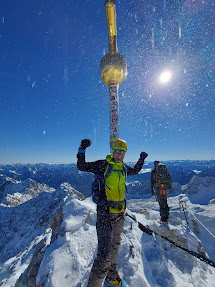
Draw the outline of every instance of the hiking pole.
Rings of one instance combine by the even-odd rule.
[[[188,227],[189,223],[188,225],[188,221],[185,211],[183,203],[185,202],[179,199],[179,210],[181,207],[184,213],[185,219]]]
[[[175,242],[164,236],[152,230],[148,227],[145,226],[136,220],[137,219],[133,217],[126,212],[126,214],[125,215],[129,217],[137,223],[138,223],[138,227],[144,232],[150,235],[154,234],[161,237],[162,238],[166,240],[175,246],[185,251],[193,256],[206,263],[215,268],[215,262],[195,252],[181,246]]]

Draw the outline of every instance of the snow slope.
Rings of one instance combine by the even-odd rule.
[[[66,185],[59,190],[51,193],[41,193],[36,197],[16,207],[0,206],[1,228],[0,232],[1,236],[0,246],[4,246],[0,251],[0,286],[17,286],[72,287],[86,287],[91,267],[96,254],[97,243],[96,230],[96,207],[90,197],[80,201],[76,195],[71,193],[71,188]],[[215,269],[184,251],[174,246],[157,235],[149,235],[141,231],[133,220],[126,217],[124,230],[122,235],[118,263],[120,273],[128,283],[130,287],[156,286],[167,287],[214,286]],[[215,239],[213,235],[215,231],[214,221],[215,207],[215,201],[211,198],[208,204],[192,203],[195,198],[204,198],[209,189],[210,198],[212,192],[215,199],[215,191],[209,185],[195,194],[189,193],[173,196],[169,199],[170,213],[170,224],[168,228],[158,224],[159,214],[158,204],[154,198],[128,200],[128,212],[136,217],[139,222],[162,235],[167,236],[172,240],[185,247],[196,252],[200,252],[215,262]],[[188,218],[188,226],[185,219]],[[185,210],[181,208],[182,203]],[[42,223],[41,218],[45,219]],[[179,209],[179,200],[181,204]]]
[[[126,221],[118,260],[120,271],[130,286],[140,287],[145,286],[213,286],[215,272],[214,268],[199,260],[180,249],[172,246],[167,242],[157,236],[154,237],[142,232],[132,220],[126,217]],[[45,255],[37,277],[37,284],[44,286],[66,286],[82,287],[86,286],[89,274],[96,252],[96,230],[95,225],[96,219],[95,206],[89,198],[82,202],[70,197],[63,209],[64,217],[63,226],[67,232],[65,236],[57,239],[53,246],[49,248]],[[171,205],[172,210],[170,219],[171,227],[169,228],[173,230],[172,240],[179,240],[181,244],[187,241],[187,247],[193,251],[198,252],[198,248],[201,241],[193,231],[192,223],[187,227],[184,215],[178,208],[178,197],[173,197]],[[163,235],[169,234],[165,227],[159,225],[155,222],[159,217],[157,203],[152,199],[149,200],[134,200],[129,202],[130,209],[138,212],[132,212],[142,224],[148,225],[155,231]],[[211,257],[214,257],[215,248],[205,246],[205,251],[210,253]],[[202,238],[208,236],[205,230],[201,229],[199,236]],[[210,215],[213,215],[215,206],[212,207]],[[207,219],[212,225],[213,217]],[[187,198],[190,209],[192,205]],[[145,210],[147,213],[139,214]],[[211,230],[215,233],[215,227]]]

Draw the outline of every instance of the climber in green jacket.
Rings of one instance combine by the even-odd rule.
[[[96,223],[98,242],[98,249],[96,258],[93,265],[88,283],[88,287],[101,287],[105,278],[105,284],[109,286],[126,286],[118,274],[117,261],[121,233],[123,229],[126,206],[125,194],[126,186],[126,176],[135,175],[141,170],[145,159],[148,155],[146,152],[141,152],[140,157],[134,167],[129,166],[123,162],[127,149],[127,145],[125,141],[118,139],[115,141],[112,147],[112,154],[107,155],[106,159],[93,162],[85,162],[85,149],[91,145],[91,141],[85,138],[81,143],[77,156],[77,167],[79,170],[93,173],[99,177],[98,191],[94,195],[97,206],[97,223]]]

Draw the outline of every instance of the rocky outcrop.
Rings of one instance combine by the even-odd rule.
[[[48,248],[51,244],[55,242],[55,241],[59,235],[64,236],[65,232],[64,228],[61,228],[61,224],[63,221],[63,209],[64,203],[62,203],[59,208],[55,212],[50,224],[52,236],[51,234],[51,240],[49,244],[46,243],[45,239],[43,239],[35,246],[35,250],[32,256],[31,261],[28,267],[25,271],[20,277],[17,281],[15,287],[27,286],[28,287],[36,287],[36,277],[38,273],[41,263],[45,254],[46,248]]]
[[[44,240],[41,240],[37,245],[34,252],[30,263],[28,267],[25,271],[16,282],[15,287],[27,286],[28,287],[36,287],[36,277],[38,273],[39,268],[45,253],[45,251],[43,250],[46,245]]]
[[[83,200],[85,199],[85,196],[81,193],[76,190],[68,183],[65,182],[61,184],[59,188],[59,191],[62,192],[67,191],[70,196],[72,196],[74,194],[76,195],[78,199]]]
[[[204,178],[196,176],[193,176],[189,183],[183,186],[183,192],[187,193],[188,194],[196,194],[200,192],[201,191],[205,190],[207,187],[207,192],[210,192],[210,189],[215,191],[215,178],[213,177],[204,177]]]
[[[1,202],[2,204],[13,207],[22,204],[27,201],[36,197],[43,192],[45,192],[50,193],[55,191],[55,189],[49,187],[45,184],[41,184],[31,179],[27,179],[23,182],[19,181],[3,176],[0,179]]]
[[[52,230],[51,243],[55,242],[55,241],[59,235],[64,236],[65,232],[64,228],[61,227],[61,222],[62,224],[64,216],[63,213],[63,209],[64,203],[62,203],[59,209],[57,209],[55,213],[53,218],[52,219],[50,226]]]
[[[187,195],[192,203],[199,204],[207,204],[212,200],[215,198],[215,178],[213,177],[207,177],[201,178],[203,177],[194,176],[190,181],[189,183],[183,186],[182,187],[182,192],[187,194]]]
[[[86,198],[82,194],[78,192],[68,184],[64,182],[60,187],[58,191],[56,191],[56,195],[61,195],[61,202],[58,198],[58,207],[55,211],[50,218],[49,223],[50,231],[50,240],[43,239],[33,247],[34,250],[29,266],[16,282],[16,287],[21,287],[25,286],[30,287],[37,287],[36,279],[41,263],[46,252],[46,249],[50,247],[56,240],[60,236],[64,236],[66,232],[63,226],[61,226],[64,218],[63,209],[65,204],[63,199],[75,195],[80,200]],[[92,220],[90,216],[90,210],[85,222],[89,223]]]

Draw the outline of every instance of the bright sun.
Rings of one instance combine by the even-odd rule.
[[[166,70],[167,71],[163,71],[160,76],[159,79],[162,84],[168,83],[170,80],[172,76],[172,73],[170,71]]]

